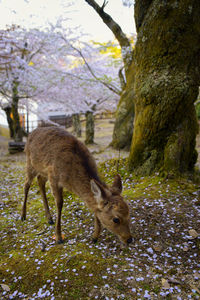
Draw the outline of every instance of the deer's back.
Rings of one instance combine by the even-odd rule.
[[[63,129],[56,127],[40,127],[33,131],[29,136],[25,150],[27,155],[27,164],[31,166],[37,173],[48,177],[48,173],[51,171],[61,186],[64,186],[68,188],[72,191],[77,192],[76,190],[77,182],[88,183],[92,178],[99,181],[96,164],[92,156],[86,146],[72,135]]]

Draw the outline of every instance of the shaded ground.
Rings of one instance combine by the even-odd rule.
[[[5,141],[1,140],[0,145],[1,152],[0,161],[0,292],[0,299],[184,299],[200,299],[200,191],[199,184],[183,178],[177,180],[163,179],[157,175],[143,178],[138,178],[126,171],[126,159],[120,159],[119,170],[123,180],[124,189],[123,194],[125,199],[130,203],[131,217],[131,227],[134,238],[134,242],[127,248],[123,248],[115,236],[104,230],[98,243],[94,245],[91,240],[93,228],[93,216],[79,199],[66,192],[63,211],[62,228],[65,238],[65,243],[57,246],[52,238],[54,231],[54,226],[48,225],[45,218],[40,195],[35,181],[29,197],[27,221],[21,222],[20,218],[21,202],[23,198],[24,167],[25,161],[23,154],[10,156],[5,153]],[[118,153],[99,145],[99,141],[106,146],[109,140],[109,130],[101,124],[98,135],[96,139],[97,145],[90,147],[99,161],[99,169],[106,182],[110,184],[116,171],[117,159],[105,160],[114,154],[118,159]],[[50,200],[50,205],[55,221],[55,207],[53,199],[48,188],[48,196]],[[128,155],[122,151],[121,157]]]
[[[95,122],[95,130],[94,145],[89,146],[90,150],[93,154],[94,155],[97,162],[101,162],[107,160],[107,159],[123,157],[123,158],[128,156],[128,152],[123,150],[119,151],[114,149],[109,146],[112,140],[112,135],[114,124],[113,119],[97,119]],[[80,138],[83,142],[85,139],[85,124],[83,121],[82,128],[82,137]],[[69,128],[68,131],[73,132],[73,128]]]

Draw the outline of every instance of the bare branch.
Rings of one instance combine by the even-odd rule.
[[[108,3],[108,1],[104,0],[104,2],[102,6],[102,10],[104,10],[105,7]]]
[[[107,83],[96,76],[96,75],[88,63],[81,50],[77,48],[70,44],[71,48],[75,50],[83,60],[88,69],[91,74],[95,79],[96,81],[100,82],[109,89],[116,94],[119,95],[121,94],[121,90],[120,90],[116,87],[111,84]],[[69,44],[69,43],[65,38],[64,36],[61,36],[64,41]]]
[[[120,26],[113,20],[111,16],[104,11],[105,5],[109,2],[104,0],[102,7],[101,7],[93,0],[84,0],[96,11],[103,21],[113,33],[120,45],[122,50],[122,56],[125,66],[126,71],[132,60],[132,56],[131,51],[132,47],[130,41],[122,30]]]

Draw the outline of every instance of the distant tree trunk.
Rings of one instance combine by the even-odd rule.
[[[128,90],[133,88],[133,81],[134,83],[135,115],[133,139],[129,159],[129,165],[130,169],[142,174],[150,174],[158,169],[166,174],[176,174],[181,172],[192,171],[197,158],[195,147],[196,135],[198,131],[198,127],[194,104],[198,94],[198,90],[200,74],[200,1],[192,0],[172,0],[168,1],[160,0],[135,0],[135,17],[138,34],[135,50],[135,60],[134,65],[135,69],[131,71],[134,81],[130,80],[127,87]]]
[[[93,144],[94,142],[94,115],[92,111],[88,111],[87,113],[86,111],[86,135],[85,144]]]
[[[128,93],[122,93],[122,95],[117,108],[115,126],[114,124],[113,139],[111,145],[116,148],[130,148],[133,130],[134,108],[134,104],[132,100],[132,96]],[[133,49],[131,44],[129,40],[118,24],[110,15],[105,12],[105,8],[108,2],[104,0],[101,7],[95,0],[85,0],[97,13],[105,24],[111,30],[115,37],[118,41],[121,48],[122,58],[124,63],[125,75],[127,80],[131,63],[133,58]],[[123,86],[125,83],[123,81]]]
[[[18,107],[19,99],[17,86],[19,85],[15,82],[13,83],[12,96],[12,104],[11,108],[13,119],[14,138],[14,140],[17,142],[22,142],[23,137],[24,133],[23,129],[22,128],[20,123],[20,119],[18,111]]]
[[[74,114],[72,117],[73,124],[74,130],[75,133],[77,137],[81,137],[82,133],[81,128],[80,115],[78,114]]]
[[[15,137],[14,136],[13,120],[11,117],[11,110],[12,110],[10,106],[8,106],[3,109],[5,111],[8,124],[9,128],[10,139],[11,138]]]

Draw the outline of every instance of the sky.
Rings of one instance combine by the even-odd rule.
[[[27,28],[43,28],[47,27],[49,22],[55,24],[59,17],[69,18],[68,25],[76,28],[78,26],[86,39],[91,40],[91,39],[96,41],[105,42],[109,40],[113,40],[113,34],[102,21],[93,8],[88,5],[84,0],[77,0],[73,1],[69,0],[0,0],[0,29],[4,29],[6,25],[17,24]],[[106,12],[110,14],[115,21],[120,25],[122,29],[127,35],[131,35],[136,32],[134,20],[133,7],[129,8],[122,5],[122,0],[108,0],[108,3],[105,9]],[[0,113],[0,124],[6,125],[7,123],[1,112]],[[103,0],[97,0],[96,2],[102,6]],[[74,1],[73,5],[69,4]]]
[[[99,41],[106,41],[112,39],[113,35],[102,21],[93,8],[88,5],[84,0],[75,0],[73,5],[69,6],[72,1],[70,0],[0,0],[0,28],[4,28],[6,24],[19,24],[25,27],[44,27],[47,25],[48,21],[54,23],[61,16],[70,18],[69,24],[73,26],[81,26],[84,32],[91,35],[93,38]],[[133,12],[133,6],[129,8],[122,5],[122,0],[108,0],[108,3],[105,9],[121,27],[124,32],[129,35],[135,32]],[[101,6],[104,0],[96,0]]]

